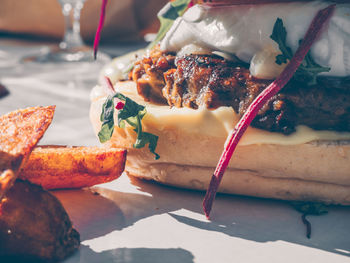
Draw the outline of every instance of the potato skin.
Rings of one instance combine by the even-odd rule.
[[[55,196],[38,186],[25,181],[17,180],[14,185],[7,193],[0,203],[0,254],[1,262],[29,262],[55,262],[60,261],[72,254],[79,248],[80,242],[80,237],[78,232],[74,229],[68,216],[62,205]]]
[[[10,189],[18,174],[19,169],[27,158],[34,147],[42,137],[52,121],[55,109],[55,106],[49,106],[47,107],[33,107],[24,109],[20,109],[1,116],[0,117],[0,200],[9,188]]]
[[[108,182],[118,178],[124,172],[126,157],[126,150],[115,148],[85,147],[46,146],[42,146],[34,149],[25,165],[21,170],[19,178],[26,180],[39,185],[46,189],[78,188],[87,187],[102,183]]]

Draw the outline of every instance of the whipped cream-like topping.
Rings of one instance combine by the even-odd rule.
[[[181,17],[177,19],[161,43],[162,50],[179,52],[184,46],[194,44],[205,49],[233,54],[243,61],[249,63],[255,55],[273,47],[278,51],[278,45],[270,38],[276,18],[281,18],[287,31],[287,44],[295,52],[299,45],[299,41],[303,38],[313,18],[319,10],[328,6],[331,2],[319,1],[299,2],[254,5],[243,5],[219,7],[206,7],[202,5],[196,5],[191,8]],[[311,48],[311,54],[317,64],[331,68],[330,72],[320,74],[334,76],[350,76],[350,4],[338,4],[329,24]],[[263,70],[264,66],[256,65],[258,70],[256,74],[264,74]],[[259,63],[272,64],[258,58]]]

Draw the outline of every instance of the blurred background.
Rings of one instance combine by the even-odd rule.
[[[40,144],[87,145],[98,145],[98,141],[91,127],[89,118],[90,94],[93,87],[98,84],[98,78],[118,69],[118,59],[111,59],[144,47],[148,44],[144,40],[145,33],[158,32],[159,24],[156,14],[168,0],[109,0],[106,10],[105,24],[102,31],[99,52],[96,60],[93,59],[92,44],[99,20],[102,0],[0,0],[0,115],[17,109],[41,105],[57,105],[54,121]],[[76,6],[80,10],[81,33],[85,46],[79,36],[79,26],[73,21],[73,17],[79,18],[79,12],[73,11]],[[74,45],[61,46],[64,40],[70,39]],[[65,60],[60,60],[57,55],[63,50]],[[73,46],[74,57],[70,52],[69,46]],[[69,35],[64,38],[65,28]],[[65,20],[62,10],[67,13]]]
[[[58,0],[0,0],[0,37],[18,37],[37,40],[39,37],[46,40],[59,41],[62,39],[64,32],[64,18]],[[159,10],[168,0],[109,0],[107,6],[105,25],[101,37],[101,43],[120,43],[140,41],[146,32],[157,32],[159,25],[156,15]],[[81,14],[81,34],[86,44],[92,43],[98,23],[102,0],[87,0],[84,4]]]

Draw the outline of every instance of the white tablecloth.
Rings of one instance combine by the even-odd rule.
[[[312,237],[308,240],[305,235],[305,227],[301,221],[300,214],[286,202],[225,195],[217,195],[212,214],[212,221],[206,220],[201,209],[203,193],[173,188],[129,178],[124,176],[111,183],[97,186],[91,189],[77,190],[53,191],[62,202],[81,236],[81,249],[65,261],[66,263],[85,262],[135,262],[169,263],[176,262],[187,263],[238,262],[242,263],[259,262],[292,262],[328,262],[350,262],[350,207],[330,207],[328,214],[321,216],[308,216],[312,226]],[[39,105],[57,105],[54,121],[40,144],[97,145],[98,141],[92,131],[88,118],[90,89],[96,84],[99,70],[102,66],[103,62],[60,64],[51,64],[21,63],[22,57],[40,49],[40,47],[21,47],[0,42],[0,82],[9,89],[10,95],[0,100],[0,114],[20,108]],[[125,50],[119,47],[114,49],[115,53],[120,54]]]

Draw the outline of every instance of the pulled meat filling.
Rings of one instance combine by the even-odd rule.
[[[214,55],[187,55],[179,58],[170,53],[164,53],[155,48],[150,52],[149,56],[137,61],[130,75],[132,80],[136,81],[138,92],[145,100],[177,107],[187,107],[195,109],[203,105],[210,109],[214,109],[223,106],[231,106],[241,117],[258,94],[273,81],[257,79],[251,76],[247,65],[232,62]],[[305,125],[318,130],[350,131],[350,78],[331,78],[319,77],[316,85],[309,86],[302,81],[292,80],[262,108],[251,126],[274,132],[280,132],[286,134],[294,133],[296,125]]]

